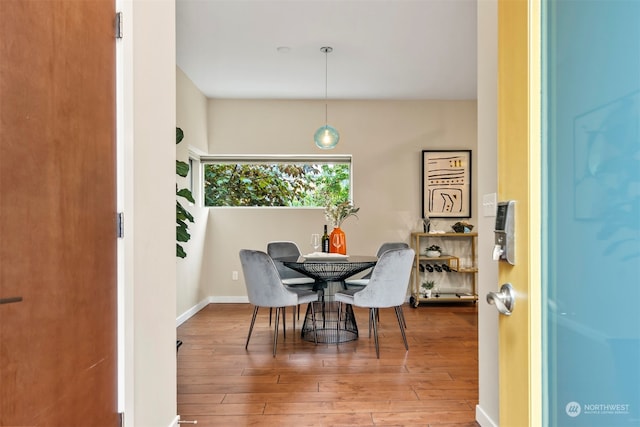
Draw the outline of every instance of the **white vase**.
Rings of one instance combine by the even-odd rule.
[[[427,250],[426,252],[426,256],[431,258],[435,258],[440,257],[441,253],[440,251]]]

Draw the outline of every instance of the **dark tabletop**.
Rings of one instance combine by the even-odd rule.
[[[318,260],[320,259],[307,260],[303,257],[287,257],[275,258],[279,261],[283,262],[284,265],[294,270],[320,281],[342,281],[351,276],[376,265],[377,257],[373,256],[359,256],[355,255],[342,259]]]

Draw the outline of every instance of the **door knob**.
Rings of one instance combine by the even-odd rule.
[[[489,304],[495,305],[498,311],[502,314],[507,316],[511,315],[515,305],[515,295],[513,287],[510,283],[506,283],[501,286],[500,292],[490,292],[486,295],[486,299]]]

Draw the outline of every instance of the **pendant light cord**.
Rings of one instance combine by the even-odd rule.
[[[328,53],[333,51],[332,47],[323,47],[322,46],[321,51],[325,53],[325,126],[329,125],[328,124],[328,68]]]

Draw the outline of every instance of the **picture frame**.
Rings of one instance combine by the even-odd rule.
[[[422,150],[422,218],[470,218],[472,213],[471,209],[472,169],[472,150]]]

